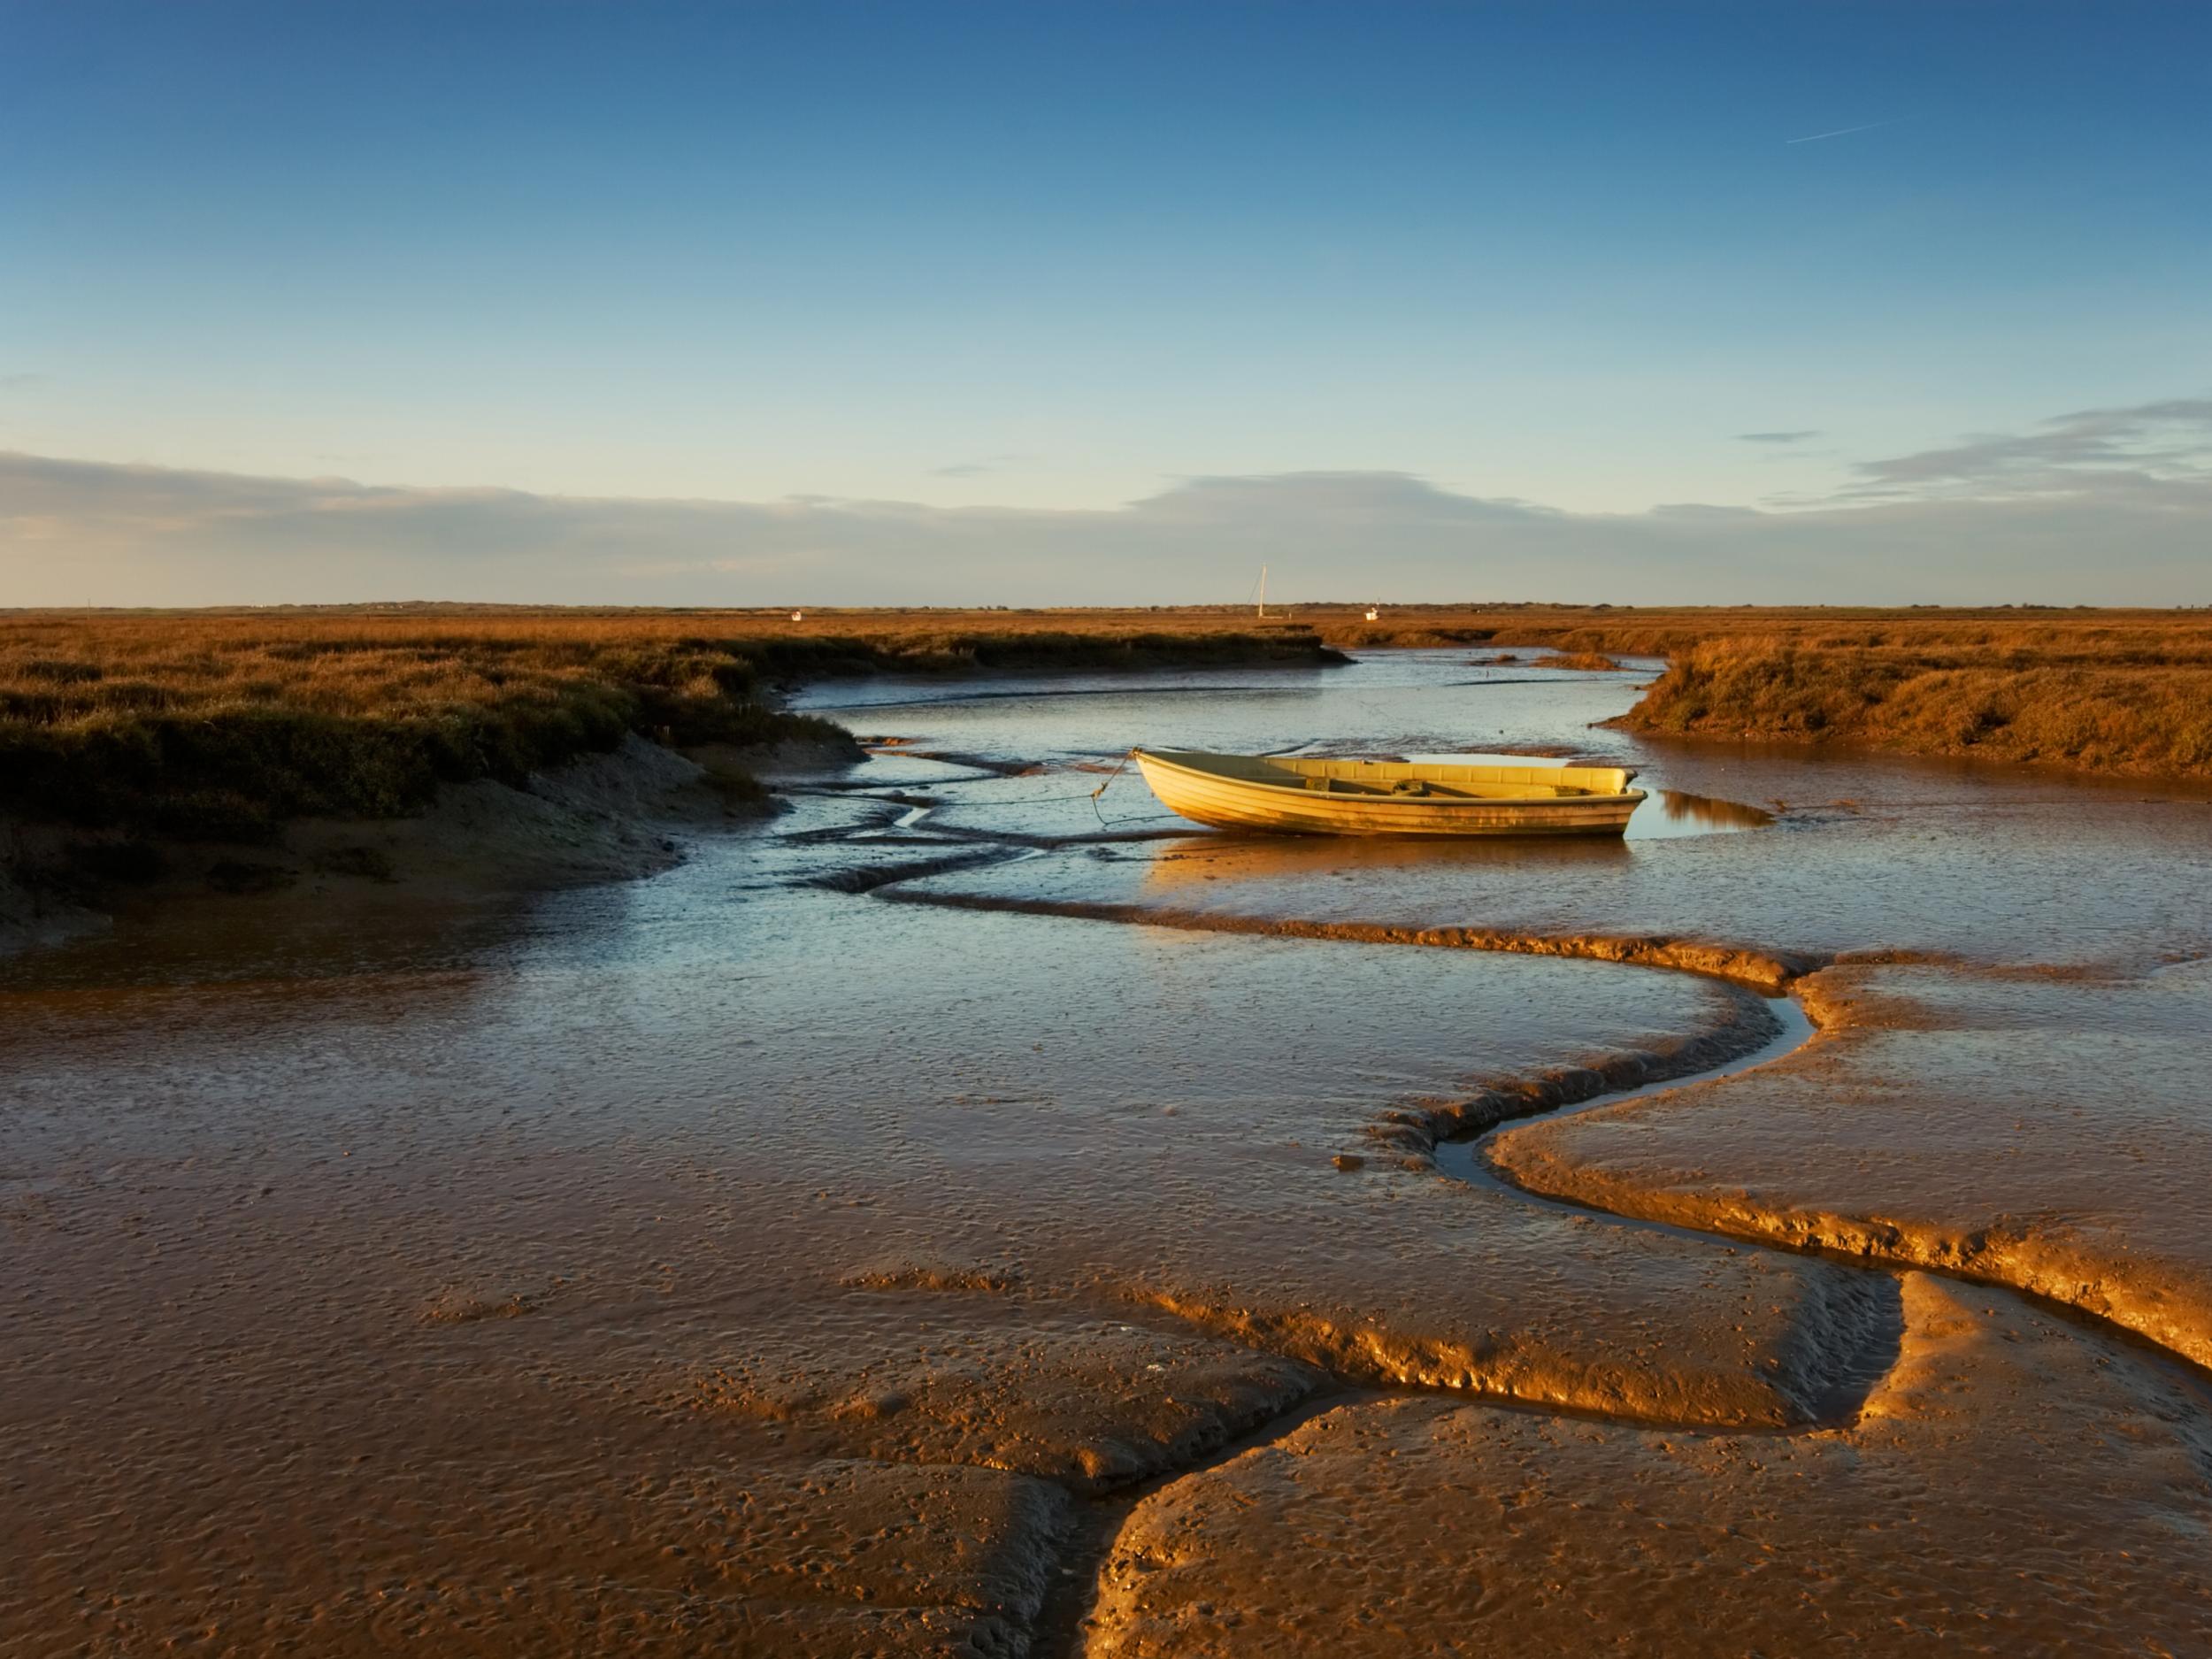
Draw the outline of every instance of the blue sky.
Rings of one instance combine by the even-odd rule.
[[[691,542],[668,544],[657,597],[749,602],[772,573],[816,599],[989,599],[1004,570],[964,567],[956,545],[848,534],[860,502],[919,515],[1020,513],[1035,551],[1010,598],[1144,598],[1161,578],[1055,532],[1231,479],[1281,485],[1236,546],[1311,518],[1317,479],[1333,478],[1359,512],[1358,549],[1294,536],[1286,561],[1317,592],[1364,558],[1422,597],[1491,596],[1494,554],[1422,534],[1378,480],[1568,517],[1594,535],[1681,503],[1811,517],[1987,498],[1986,528],[1953,541],[1961,596],[2048,597],[2017,539],[2024,498],[2060,519],[2146,481],[2106,539],[2125,541],[2201,502],[2212,355],[2212,12],[2195,4],[1274,5],[27,4],[0,0],[0,601],[46,599],[55,557],[119,557],[102,596],[366,597],[411,571],[348,533],[333,540],[296,511],[258,564],[132,506],[155,473],[350,480],[449,504],[452,492],[506,490],[558,503],[783,503],[718,572]],[[525,549],[477,566],[457,519],[455,597],[628,597],[654,554],[629,534],[626,565],[575,549],[533,572]],[[1915,457],[2064,435],[2063,417],[2167,410],[2032,478],[2013,465],[1932,480]],[[2115,597],[2201,601],[2183,541],[2113,577]],[[1646,572],[1661,595],[1727,600],[1741,574],[1687,548]],[[1558,596],[1609,597],[1636,572],[1560,555]],[[1864,599],[1810,555],[1786,597]]]

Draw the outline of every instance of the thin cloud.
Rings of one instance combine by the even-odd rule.
[[[1802,430],[1756,432],[1735,434],[1739,441],[1759,444],[1783,445],[1798,443],[1821,435],[1818,429],[1801,429]]]
[[[1036,458],[1027,454],[1015,452],[998,454],[973,461],[955,464],[933,469],[931,475],[947,478],[965,478],[987,475],[1005,471],[1028,464]]]
[[[2212,481],[2212,397],[2163,400],[2131,406],[2080,411],[2054,418],[2024,433],[1978,434],[1956,444],[1859,464],[1853,468],[1858,481],[1842,494],[1845,500],[2024,496],[2136,490],[2145,486]]]
[[[1805,135],[1783,141],[1786,145],[1799,145],[1885,128],[1907,122],[1916,118],[1908,116]]]
[[[2212,474],[2170,461],[2156,476],[2141,457],[2192,422],[2212,426],[2212,399],[2063,415],[2027,434],[1865,464],[1859,496],[1784,511],[1687,503],[1626,514],[1581,513],[1454,491],[1409,473],[1352,472],[1191,477],[1116,508],[1042,510],[812,497],[757,502],[562,497],[492,488],[411,488],[334,480],[273,479],[0,453],[0,604],[310,603],[412,597],[547,603],[685,604],[1179,603],[1238,598],[1264,562],[1286,599],[1370,591],[1404,599],[1576,599],[1620,603],[1887,602],[2202,603],[2204,547],[2212,541]],[[2063,492],[1985,487],[2039,464],[2079,474]]]

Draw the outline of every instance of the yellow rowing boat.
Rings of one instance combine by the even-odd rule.
[[[1621,768],[1437,764],[1245,756],[1195,751],[1132,751],[1148,784],[1162,803],[1179,815],[1211,826],[1301,834],[1450,836],[1621,833],[1646,792],[1628,787],[1635,772]]]

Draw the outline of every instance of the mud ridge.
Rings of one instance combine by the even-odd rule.
[[[806,879],[805,885],[856,895],[869,894],[891,884],[999,863],[1026,849],[991,842],[968,850],[933,858],[891,864],[861,864]]]
[[[1508,1343],[1480,1347],[1408,1338],[1363,1323],[1340,1323],[1303,1313],[1260,1313],[1191,1294],[1162,1291],[1145,1295],[1143,1302],[1208,1333],[1321,1369],[1348,1383],[1400,1392],[1448,1394],[1482,1404],[1519,1407],[1634,1426],[1711,1432],[1808,1432],[1837,1426],[1839,1400],[1852,1402],[1839,1419],[1847,1422],[1864,1395],[1867,1353],[1889,1351],[1880,1334],[1890,1320],[1893,1296],[1876,1292],[1839,1309],[1833,1328],[1818,1333],[1831,1375],[1801,1390],[1751,1378],[1740,1394],[1700,1405],[1681,1389],[1678,1402],[1632,1400],[1617,1378],[1595,1371],[1568,1372],[1540,1366]]]
[[[1532,935],[1476,927],[1411,928],[1369,924],[1281,921],[1125,905],[886,891],[896,873],[866,890],[887,901],[1264,936],[1499,951],[1609,961],[1699,974],[1735,987],[1724,1020],[1653,1048],[1618,1052],[1520,1079],[1501,1079],[1460,1100],[1416,1101],[1387,1109],[1365,1128],[1366,1146],[1394,1156],[1402,1168],[1432,1169],[1437,1144],[1473,1138],[1504,1124],[1705,1073],[1759,1053],[1785,1031],[1765,1002],[1821,965],[1813,956],[1659,936]],[[1492,1350],[1403,1337],[1367,1325],[1295,1314],[1258,1313],[1188,1291],[1136,1291],[1135,1300],[1233,1340],[1322,1368],[1350,1384],[1457,1393],[1647,1426],[1795,1430],[1826,1423],[1840,1399],[1855,1412],[1866,1390],[1828,1371],[1861,1372],[1870,1348],[1894,1354],[1874,1336],[1890,1314],[1878,1294],[1839,1312],[1836,1328],[1818,1333],[1818,1344],[1836,1364],[1810,1363],[1819,1383],[1780,1408],[1764,1390],[1717,1406],[1678,1409],[1671,1402],[1630,1401],[1608,1377],[1546,1375],[1504,1343]],[[1602,1205],[1575,1205],[1605,1215]]]
[[[1183,839],[1186,832],[1175,829],[1095,830],[1067,834],[1048,834],[956,826],[933,826],[908,838],[914,843],[956,843],[1001,846],[1012,849],[1050,850],[1066,848]],[[814,833],[817,841],[845,840],[865,841],[880,846],[895,839],[868,827],[856,832],[841,827],[835,834]],[[921,800],[911,803],[929,808],[944,803]]]
[[[875,794],[885,789],[883,783],[864,778],[840,780],[810,780],[803,787],[778,783],[774,786],[780,794],[831,796]],[[996,780],[1007,775],[998,772],[978,769],[966,773],[932,778],[927,780],[931,785],[986,782]],[[901,756],[915,755],[915,750],[900,749],[893,752]]]
[[[1965,1225],[1933,1218],[1856,1213],[1765,1197],[1750,1187],[1699,1187],[1647,1185],[1594,1164],[1571,1163],[1550,1147],[1516,1136],[1480,1149],[1482,1171],[1502,1185],[1532,1197],[1597,1214],[1847,1262],[1912,1270],[2006,1288],[2205,1373],[2212,1371],[2212,1332],[2198,1302],[2162,1275],[2163,1257],[2099,1241],[2091,1227],[2050,1213],[2000,1213]],[[1833,982],[1835,975],[1809,976],[1796,989],[1797,1001],[1817,1033],[1847,1033],[1855,1026],[1892,1031],[1938,1028],[1910,999]],[[1929,963],[1987,980],[2110,984],[2154,976],[2183,962],[2169,962],[2138,977],[2093,964],[1971,964],[1935,953],[1864,952],[1838,959],[1840,965]]]
[[[1878,1271],[1882,1288],[1849,1301],[1813,1340],[1835,1362],[1806,1418],[1785,1423],[1739,1402],[1681,1416],[1609,1395],[1603,1378],[1553,1379],[1529,1373],[1521,1356],[1405,1339],[1361,1323],[1244,1310],[1198,1294],[1154,1290],[1138,1300],[1198,1327],[1325,1370],[1338,1384],[1205,1459],[1145,1483],[1158,1491],[1280,1437],[1357,1391],[1449,1392],[1485,1404],[1692,1432],[1803,1433],[1848,1426],[1902,1356],[1899,1281]],[[1706,1198],[1647,1192],[1585,1174],[1572,1190],[1506,1164],[1487,1147],[1479,1156],[1486,1173],[1518,1193],[1622,1221],[1677,1226],[1710,1239],[1838,1257],[1868,1267],[1917,1268],[1996,1284],[2099,1318],[2198,1364],[2212,1367],[2212,1347],[2162,1323],[2113,1307],[2061,1252],[2002,1225],[1962,1234],[1831,1215],[1799,1215],[1761,1207],[1747,1194]],[[881,890],[895,881],[938,872],[911,866],[857,889],[893,902],[1249,935],[1554,956],[1692,972],[1770,997],[1806,990],[1800,1002],[1815,1034],[1849,1018],[1804,979],[1839,958],[1661,934],[1542,934],[1494,928],[1274,919],[1122,903]],[[1505,1124],[1717,1071],[1770,1044],[1783,1026],[1748,994],[1725,1024],[1651,1050],[1616,1054],[1525,1078],[1496,1081],[1459,1101],[1417,1101],[1388,1109],[1366,1128],[1367,1144],[1409,1167],[1433,1167],[1436,1145],[1483,1135]],[[1082,1621],[1095,1604],[1118,1536],[1097,1516],[1080,1524],[1070,1554],[1092,1571],[1081,1594],[1056,1592],[1036,1629],[1039,1653],[1080,1653]],[[1966,967],[1945,952],[1872,950],[1850,952],[1851,963],[1908,962]],[[1113,1507],[1125,1517],[1140,1493],[1118,1494]],[[2064,977],[2070,971],[2028,968],[2010,972]]]
[[[1020,760],[1004,760],[973,753],[903,748],[898,751],[906,757],[948,764],[965,766],[979,772],[1005,778],[1018,778],[1041,775],[1049,769],[1042,763]]]
[[[1783,994],[1802,976],[1828,964],[1826,956],[1659,934],[1549,934],[1466,926],[1421,927],[1350,921],[1329,922],[1253,917],[1089,901],[1025,899],[988,894],[879,894],[890,902],[932,904],[946,908],[1041,915],[1265,937],[1327,939],[1364,943],[1477,950],[1604,961],[1691,972],[1728,980],[1769,995]]]
[[[1060,1539],[1060,1573],[1048,1588],[1042,1608],[1031,1624],[1031,1659],[1079,1659],[1087,1646],[1087,1628],[1105,1580],[1105,1569],[1133,1512],[1142,1501],[1178,1483],[1210,1472],[1252,1450],[1276,1443],[1318,1417],[1348,1403],[1386,1397],[1386,1393],[1336,1386],[1324,1386],[1185,1465],[1129,1486],[1080,1500],[1071,1524]]]
[[[1525,1078],[1496,1080],[1462,1100],[1418,1102],[1389,1109],[1366,1129],[1370,1142],[1428,1164],[1438,1142],[1476,1137],[1505,1124],[1618,1094],[1707,1073],[1757,1052],[1776,1040],[1785,1028],[1760,999],[1739,991],[1726,1023],[1654,1048],[1614,1052],[1577,1065],[1558,1067]]]
[[[2212,1373],[2212,1337],[2195,1321],[2172,1316],[2106,1284],[2102,1264],[2067,1251],[2064,1240],[2039,1237],[2030,1225],[2005,1218],[1985,1227],[1959,1229],[1766,1205],[1748,1192],[1701,1194],[1650,1192],[1592,1171],[1578,1171],[1571,1182],[1554,1176],[1548,1160],[1531,1156],[1509,1164],[1494,1156],[1485,1161],[1494,1178],[1529,1194],[1604,1215],[1671,1225],[1720,1238],[1824,1256],[1924,1271],[1955,1279],[1996,1286],[2089,1317]]]
[[[887,828],[895,824],[901,814],[887,811],[856,825],[839,824],[796,831],[779,833],[774,839],[787,845],[812,845],[831,844],[852,841],[864,835],[870,831]]]

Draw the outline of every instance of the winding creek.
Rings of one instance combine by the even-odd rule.
[[[820,685],[801,702],[882,741],[864,766],[783,779],[793,810],[757,831],[688,834],[685,863],[660,876],[364,931],[332,902],[102,941],[10,967],[0,990],[0,1213],[11,1253],[0,1345],[11,1650],[375,1650],[1166,1655],[1455,1652],[1470,1636],[1529,1652],[2203,1652],[2212,1642],[2212,804],[2198,793],[1865,758],[1649,746],[1607,728],[1647,668],[1541,676],[1409,651],[1333,671]],[[1622,844],[1266,842],[1189,833],[1113,765],[1133,741],[1260,751],[1578,754],[1639,766],[1654,795]]]

